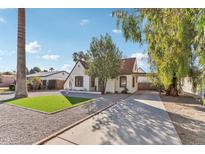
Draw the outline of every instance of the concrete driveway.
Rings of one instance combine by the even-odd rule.
[[[116,105],[101,113],[68,130],[62,133],[61,134],[45,143],[46,144],[169,144],[182,144],[175,129],[157,93],[149,91],[145,91],[138,94],[133,95],[120,102]]]

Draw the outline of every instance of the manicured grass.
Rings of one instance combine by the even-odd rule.
[[[44,112],[51,113],[56,112],[61,110],[79,105],[84,103],[92,101],[90,100],[92,99],[85,98],[71,97],[67,97],[59,95],[53,95],[49,96],[42,96],[26,98],[18,99],[7,102],[7,104],[14,105],[21,107],[27,108]]]

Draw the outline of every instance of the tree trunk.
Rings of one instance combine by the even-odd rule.
[[[172,82],[172,83],[169,87],[166,92],[166,95],[173,96],[175,97],[180,95],[178,95],[177,83],[177,79],[174,75]]]
[[[105,80],[100,79],[100,90],[102,94],[105,94],[106,90],[105,92],[106,89],[106,86],[107,80],[103,81]]]
[[[16,88],[15,97],[18,98],[26,97],[28,96],[26,80],[26,63],[25,46],[25,9],[23,8],[19,8],[18,11],[18,34],[17,51],[17,67],[16,84]]]

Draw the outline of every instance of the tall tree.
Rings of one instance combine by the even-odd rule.
[[[73,61],[76,62],[80,60],[87,61],[89,57],[88,54],[83,52],[84,51],[80,51],[78,52],[74,52],[72,56],[73,56]]]
[[[34,67],[34,68],[30,70],[30,74],[37,73],[37,72],[41,72],[41,69],[38,67]]]
[[[200,9],[200,11],[198,13],[195,18],[196,22],[196,27],[195,32],[196,30],[196,36],[194,41],[196,50],[197,57],[199,58],[199,62],[203,68],[202,70],[204,70],[205,68],[205,9]]]
[[[104,95],[107,82],[108,79],[111,79],[117,77],[119,74],[119,69],[120,69],[122,53],[116,46],[113,42],[111,36],[110,36],[107,34],[104,36],[101,35],[99,39],[95,37],[93,38],[91,43],[90,45],[90,49],[88,50],[89,58],[89,68],[87,73],[91,76],[95,78],[98,78],[101,92],[102,92]]]
[[[121,23],[123,33],[126,40],[131,40],[135,42],[143,44],[144,42],[148,43],[148,53],[150,61],[152,71],[156,72],[158,81],[167,89],[167,93],[174,96],[178,96],[177,86],[181,79],[188,75],[192,66],[191,64],[193,59],[194,51],[198,45],[194,42],[197,35],[196,31],[196,20],[199,13],[201,9],[133,9],[128,11],[124,10],[119,10],[112,13],[117,19],[117,23],[118,27]]]
[[[18,98],[26,97],[28,96],[26,80],[26,62],[25,45],[25,9],[23,8],[19,8],[18,11],[18,33],[17,50],[17,71],[16,82],[16,86],[15,97]]]

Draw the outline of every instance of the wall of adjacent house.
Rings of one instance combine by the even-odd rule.
[[[150,83],[151,82],[147,76],[139,76],[138,78],[138,82],[141,83]]]
[[[190,77],[186,77],[182,80],[181,84],[182,86],[182,90],[187,93],[191,94],[198,95],[204,98],[205,92],[205,86],[202,90],[201,88],[200,90],[195,92],[193,89],[192,82],[191,78]]]
[[[0,81],[0,87],[6,87],[10,85],[10,84],[14,84],[15,80],[15,76],[13,75],[2,75],[0,76],[1,80],[0,78],[1,83]]]
[[[90,90],[90,78],[89,76],[85,74],[85,69],[80,62],[78,62],[75,67],[72,71],[68,79],[65,83],[64,85],[64,89],[75,90],[86,90],[84,91]],[[83,76],[83,87],[75,87],[75,76]]]
[[[190,93],[194,93],[193,89],[192,84],[191,78],[187,77],[185,77],[182,81],[181,85],[182,83],[182,88],[184,92]]]

